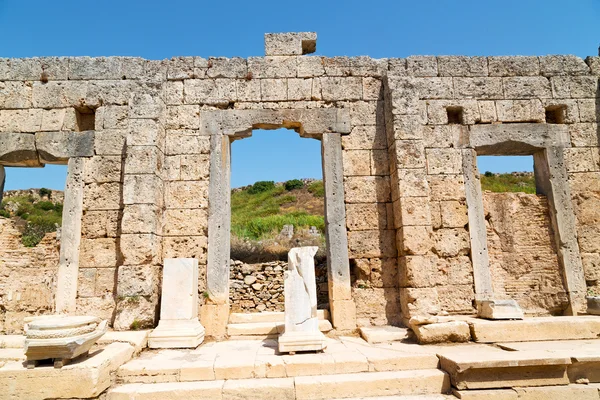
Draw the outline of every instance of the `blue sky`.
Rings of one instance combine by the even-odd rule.
[[[351,56],[368,55],[376,58],[431,54],[436,55],[536,55],[555,54],[596,55],[600,39],[600,0],[506,0],[502,1],[450,0],[386,0],[371,2],[362,0],[244,1],[235,0],[212,2],[186,0],[156,1],[113,1],[89,2],[78,0],[44,1],[0,0],[0,57],[61,56],[103,56],[118,55],[160,59],[179,55],[220,56],[263,56],[263,36],[264,32],[314,31],[318,33],[317,54],[327,56],[346,55]],[[232,186],[239,186],[258,180],[284,180],[296,177],[320,176],[320,154],[318,141],[299,138],[296,133],[275,131],[281,140],[261,142],[262,132],[233,145]],[[57,188],[64,186],[65,168],[48,166],[42,169],[8,169],[6,189],[43,186]],[[497,161],[479,165],[481,170],[522,170],[525,164]]]

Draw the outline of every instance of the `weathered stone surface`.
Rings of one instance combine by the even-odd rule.
[[[93,131],[88,131],[84,132],[40,132],[35,135],[35,143],[41,163],[59,164],[66,163],[70,158],[79,157],[90,157],[94,155],[94,143],[95,135]]]
[[[300,55],[313,53],[316,49],[317,34],[314,32],[301,32],[297,33],[269,33],[265,34],[265,56]]]
[[[471,340],[471,335],[469,325],[463,321],[452,321],[448,322],[444,322],[419,325],[411,325],[411,328],[418,338],[420,344],[444,343],[451,342],[467,342]]]
[[[28,166],[37,167],[41,166],[40,163],[35,145],[35,137],[33,134],[17,133],[0,133],[0,163],[9,166]]]

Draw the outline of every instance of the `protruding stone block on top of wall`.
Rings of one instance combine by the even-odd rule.
[[[524,319],[524,314],[521,308],[515,300],[509,299],[507,300],[482,300],[477,302],[478,317],[488,319],[498,320],[509,319]]]
[[[205,329],[198,320],[198,260],[193,258],[166,258],[163,270],[163,279],[161,303],[161,318],[158,326],[149,336],[149,348],[195,348],[204,340]]]
[[[317,34],[314,32],[298,32],[294,33],[269,33],[265,34],[265,56],[279,56],[302,55],[314,53],[316,50],[316,46]]]
[[[279,352],[288,352],[321,350],[326,347],[324,335],[320,332],[318,323],[314,256],[318,250],[316,246],[291,249],[288,254],[288,269],[285,273],[284,281],[285,289],[285,331],[279,338]]]

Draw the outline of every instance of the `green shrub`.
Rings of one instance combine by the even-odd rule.
[[[10,218],[10,214],[7,210],[1,209],[0,210],[0,216],[6,218]]]
[[[492,172],[488,171],[487,170],[484,174],[485,177],[492,177],[495,175]]]
[[[275,187],[274,181],[258,181],[252,185],[248,190],[248,193],[252,194],[256,194],[268,191],[274,189]]]
[[[308,185],[308,191],[314,195],[316,197],[324,197],[325,192],[324,191],[324,186],[323,181],[319,180],[313,182]]]
[[[50,189],[45,188],[41,188],[40,190],[39,188],[39,193],[40,197],[46,197],[51,198],[52,192]]]
[[[37,203],[33,206],[36,208],[46,211],[54,210],[55,208],[55,204],[49,201],[41,201]]]
[[[481,190],[499,193],[514,192],[520,192],[532,194],[536,194],[535,178],[533,174],[527,175],[523,175],[507,173],[501,174],[492,174],[491,177],[484,174],[481,178]]]
[[[294,180],[289,180],[285,182],[284,186],[287,191],[290,191],[296,189],[302,188],[304,185],[304,184],[301,180],[297,179],[292,179]]]

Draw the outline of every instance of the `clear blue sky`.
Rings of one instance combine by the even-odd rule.
[[[0,0],[0,57],[61,56],[103,56],[118,55],[160,59],[179,55],[220,56],[263,56],[263,36],[264,32],[314,31],[318,33],[317,54],[328,56],[345,55],[351,56],[368,55],[377,58],[423,54],[444,55],[520,55],[574,54],[579,56],[596,55],[600,39],[600,0],[506,0],[502,1],[456,0],[417,1],[389,0],[370,2],[362,0],[244,1],[233,0],[216,2],[185,0],[155,1],[120,1],[108,0],[93,2],[67,0],[55,1]],[[318,142],[300,138],[295,134],[281,135],[281,141],[259,145],[258,134],[253,137],[234,144],[232,184],[238,186],[257,180],[284,180],[293,177],[315,176],[320,173]],[[8,169],[7,188],[44,186],[58,189],[64,185],[64,166],[34,170]],[[312,167],[291,172],[293,156],[304,151],[305,141],[312,155],[300,157],[300,164]],[[495,162],[488,165],[480,165],[481,170],[500,170],[507,163]],[[242,151],[244,146],[254,146],[256,151]],[[518,164],[508,170],[522,170],[523,166]],[[282,157],[282,161],[272,162],[275,155]],[[243,178],[249,172],[253,178]]]

